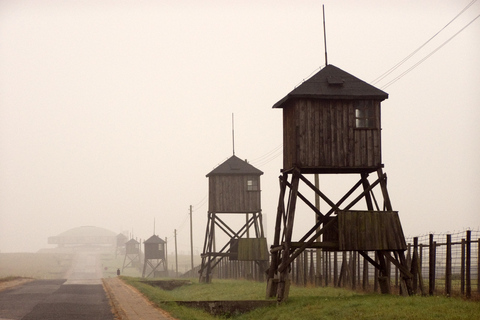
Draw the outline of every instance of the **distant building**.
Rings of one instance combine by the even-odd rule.
[[[117,234],[114,232],[103,228],[91,226],[83,226],[68,230],[56,236],[48,237],[48,244],[55,244],[59,247],[88,246],[116,246],[117,240]]]

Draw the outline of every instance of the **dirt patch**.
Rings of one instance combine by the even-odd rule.
[[[29,278],[15,278],[4,281],[2,279],[0,282],[0,291],[6,290],[17,286],[26,283],[33,281],[35,279]]]
[[[181,305],[189,307],[202,309],[207,312],[215,316],[224,316],[229,317],[248,312],[258,308],[272,306],[277,304],[277,301],[269,300],[244,300],[240,301],[174,301],[179,305]]]
[[[187,280],[143,280],[145,281],[140,281],[140,282],[156,287],[158,287],[164,290],[172,290],[185,285],[191,285],[192,283],[191,281]]]

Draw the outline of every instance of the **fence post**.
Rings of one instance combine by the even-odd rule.
[[[446,246],[447,244],[446,251],[446,261],[445,282],[445,291],[447,296],[451,296],[452,275],[452,258],[451,249],[452,251],[451,244],[451,235],[447,233],[446,238]]]
[[[413,250],[411,262],[411,271],[413,276],[412,281],[412,288],[415,295],[417,293],[418,273],[418,237],[414,237],[413,240],[414,244],[413,245]]]
[[[466,233],[466,298],[471,298],[471,230],[467,230]]]
[[[357,287],[357,280],[356,276],[357,272],[357,253],[354,251],[350,253],[350,260],[352,276],[352,290],[355,290]]]
[[[361,284],[361,276],[360,278],[361,273],[360,260],[360,256],[359,252],[356,252],[357,260],[357,284],[359,288]]]
[[[324,273],[325,287],[328,287],[329,283],[330,273],[330,251],[324,251],[323,256],[323,261],[324,267],[323,265]]]
[[[424,244],[422,243],[420,244],[419,245],[419,270],[419,274],[423,276],[423,248]]]
[[[375,267],[374,270],[374,292],[377,292],[378,290],[379,285],[378,280],[379,275],[378,268]],[[377,252],[375,252],[375,253],[375,261],[378,265],[379,261]]]
[[[338,256],[336,250],[334,253],[333,277],[334,288],[335,287],[337,287],[338,275]]]
[[[304,263],[303,268],[304,266],[303,275],[303,283],[306,288],[308,281],[308,253],[306,249],[304,252]]]
[[[310,264],[309,279],[310,285],[311,283],[314,287],[315,285],[315,276],[314,259],[314,254],[313,256],[314,250],[310,250]]]
[[[429,238],[429,295],[433,295],[435,290],[435,243],[433,240],[434,235],[430,233]]]
[[[478,248],[477,249],[477,291],[480,295],[480,237],[477,241]]]
[[[461,294],[464,295],[465,293],[465,239],[462,239],[461,242]]]
[[[366,290],[369,286],[368,269],[368,262],[364,257],[363,259],[363,290],[366,291]],[[368,252],[365,253],[368,254]]]

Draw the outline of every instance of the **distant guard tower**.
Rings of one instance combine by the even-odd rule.
[[[167,270],[165,248],[165,241],[153,234],[150,238],[145,241],[144,240],[145,257],[143,270],[142,277],[148,277],[150,276],[155,277],[158,275],[167,275]],[[147,268],[149,268],[149,272],[146,276]]]
[[[283,140],[284,144],[283,167],[280,178],[280,193],[273,244],[271,248],[272,260],[268,273],[267,297],[276,296],[279,301],[285,300],[288,296],[290,263],[307,248],[313,248],[336,251],[357,251],[368,261],[380,271],[379,283],[382,293],[390,293],[386,260],[397,266],[401,272],[403,293],[411,293],[411,274],[407,268],[404,253],[406,245],[398,214],[392,207],[387,190],[387,178],[383,170],[381,155],[381,131],[380,102],[388,98],[388,94],[370,85],[333,65],[328,65],[275,104],[273,108],[283,109]],[[313,174],[323,175],[358,174],[360,179],[335,203],[306,177]],[[295,241],[292,237],[298,199],[302,200],[315,214],[317,220],[305,234]],[[329,205],[321,212],[315,202],[309,201],[304,189],[299,190],[300,183]],[[384,204],[379,204],[373,192],[378,185]],[[357,210],[353,208],[361,201],[367,210]],[[372,172],[378,175],[373,183],[368,178]],[[376,253],[376,261],[368,256],[368,250]]]
[[[125,256],[123,265],[122,269],[122,273],[123,273],[123,269],[130,267],[139,269],[141,264],[141,256],[140,243],[136,240],[132,238],[133,239],[131,239],[125,243]]]
[[[125,245],[128,240],[127,235],[126,237],[123,233],[119,233],[116,237],[116,244],[115,257],[116,255],[116,258],[119,253],[120,255],[125,253]]]
[[[208,174],[209,184],[209,200],[208,217],[200,272],[200,281],[210,283],[212,270],[225,256],[231,260],[250,261],[256,261],[261,270],[265,270],[268,259],[268,251],[263,229],[261,206],[260,177],[263,173],[245,161],[233,155]],[[245,214],[245,224],[237,231],[227,224],[221,216]],[[216,242],[216,233],[218,229],[227,235],[228,241],[223,246]]]

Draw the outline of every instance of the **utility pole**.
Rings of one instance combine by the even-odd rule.
[[[321,286],[322,282],[322,272],[321,274],[322,259],[321,259],[323,251],[321,249],[317,249],[316,252],[316,266],[315,285],[317,286]],[[315,206],[319,211],[320,209],[320,199],[319,195],[315,192]],[[319,188],[319,174],[315,174],[314,179],[315,186],[318,190]],[[319,217],[315,214],[315,223],[319,222]],[[321,241],[320,237],[316,239],[316,243]],[[318,232],[321,228],[320,225],[317,229]]]
[[[167,237],[165,237],[165,266],[164,268],[166,272],[167,278],[168,276],[168,244]]]
[[[177,247],[177,238],[176,229],[174,229],[174,234],[175,250],[175,277],[178,277],[178,264]]]
[[[194,268],[193,255],[193,234],[192,217],[192,205],[190,205],[190,230],[191,254],[191,267],[192,273]]]

